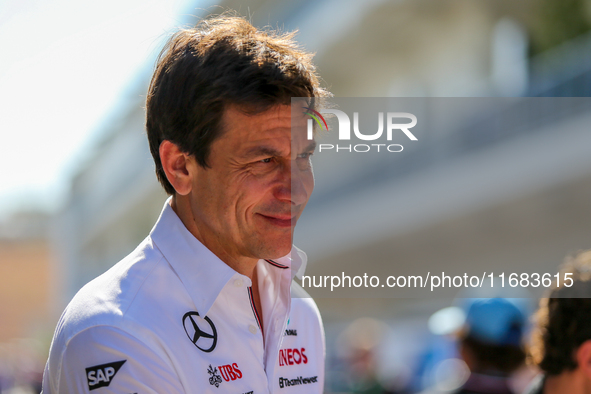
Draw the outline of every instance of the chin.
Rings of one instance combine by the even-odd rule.
[[[285,256],[290,253],[291,249],[291,243],[290,245],[282,248],[274,248],[274,250],[269,252],[269,257],[264,257],[267,259],[277,259]]]
[[[290,236],[289,239],[280,239],[275,242],[271,242],[267,241],[259,248],[259,258],[264,259],[277,259],[285,256],[290,253],[292,245],[292,239]]]

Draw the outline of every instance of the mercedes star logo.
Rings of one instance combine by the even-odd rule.
[[[202,318],[200,317],[198,312],[194,311],[185,313],[183,317],[183,325],[188,337],[197,348],[204,352],[210,352],[215,349],[217,342],[217,332],[215,326],[211,320],[211,319],[206,316]],[[203,320],[209,324],[209,328],[206,332],[200,328],[198,324],[198,321],[204,326]]]

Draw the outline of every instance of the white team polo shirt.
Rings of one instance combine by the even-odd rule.
[[[150,235],[130,255],[81,289],[66,308],[57,325],[43,379],[43,394],[90,393],[148,394],[153,393],[253,393],[319,393],[323,392],[325,343],[322,322],[316,305],[293,280],[292,273],[303,274],[307,256],[295,248],[290,255],[274,261],[261,259],[257,265],[264,328],[261,332],[259,315],[252,298],[251,279],[234,271],[211,252],[188,231],[171,207],[168,200]]]

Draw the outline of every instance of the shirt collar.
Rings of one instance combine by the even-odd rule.
[[[307,264],[307,256],[305,252],[298,248],[294,245],[292,245],[292,248],[289,254],[285,256],[278,259],[270,260],[272,262],[276,262],[284,266],[291,268],[291,277],[292,279],[297,276],[300,280],[303,275],[304,275]]]
[[[205,317],[219,294],[230,279],[235,275],[240,275],[222,261],[191,234],[171,207],[169,198],[166,202],[158,220],[150,234],[152,239],[179,277],[194,303],[201,316]],[[243,277],[247,283],[251,283],[249,277]]]
[[[206,315],[224,287],[233,276],[240,275],[248,286],[252,285],[251,279],[238,273],[222,261],[189,232],[170,205],[171,197],[165,202],[162,212],[150,234],[150,237],[172,267],[179,277],[194,303],[198,311],[202,316]],[[297,277],[301,279],[307,264],[307,256],[303,251],[293,246],[291,252],[285,256],[271,261],[291,269],[291,278]]]

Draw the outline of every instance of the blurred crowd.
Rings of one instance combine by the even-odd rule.
[[[29,340],[15,340],[11,342],[0,345],[0,394],[25,394],[40,393],[41,389],[42,376],[46,355],[46,347],[37,341],[28,339]]]
[[[570,278],[552,289],[535,309],[530,298],[457,298],[453,305],[440,310],[431,316],[428,322],[430,337],[424,337],[419,345],[420,352],[404,352],[404,341],[412,341],[412,335],[397,333],[382,321],[366,318],[357,320],[342,331],[336,343],[336,363],[341,369],[340,379],[333,379],[334,392],[374,394],[413,393],[432,394],[522,394],[587,393],[591,384],[591,250],[580,252],[567,258],[560,270],[560,277]]]

